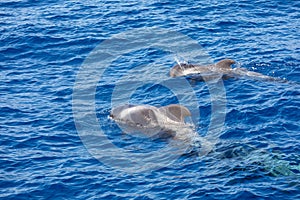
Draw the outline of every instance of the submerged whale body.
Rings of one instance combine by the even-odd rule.
[[[180,63],[171,68],[170,72],[170,76],[173,77],[186,76],[190,76],[194,79],[201,81],[207,81],[221,78],[224,80],[232,78],[250,78],[260,80],[285,82],[285,80],[280,79],[264,75],[260,73],[246,70],[248,69],[242,68],[232,68],[231,65],[237,63],[233,60],[229,59],[224,59],[215,64],[205,65],[204,66],[200,65],[199,65]]]

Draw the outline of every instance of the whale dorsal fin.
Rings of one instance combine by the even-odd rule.
[[[220,61],[215,65],[219,68],[224,69],[232,69],[231,66],[231,65],[235,63],[235,61],[230,59],[224,59]]]
[[[190,111],[186,107],[176,104],[173,104],[159,108],[159,111],[163,112],[171,119],[175,121],[182,122],[184,122],[184,118],[191,115]]]

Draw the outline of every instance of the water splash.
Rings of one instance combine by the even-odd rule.
[[[173,57],[175,58],[174,59],[181,69],[184,70],[184,67],[183,69],[182,64],[187,64],[188,62],[183,58],[177,55]]]

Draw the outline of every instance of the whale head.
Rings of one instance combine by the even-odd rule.
[[[174,77],[183,76],[184,74],[184,70],[191,68],[194,68],[195,66],[191,64],[179,63],[181,64],[176,64],[175,66],[171,68],[170,73],[170,77]]]
[[[152,123],[157,123],[157,119],[155,111],[156,111],[156,108],[152,106],[144,105],[122,105],[111,110],[110,116],[112,119],[120,121],[124,123],[128,123],[130,124],[143,126],[147,126]]]
[[[172,105],[165,106],[158,108],[153,106],[147,105],[123,105],[112,109],[110,116],[113,120],[117,122],[126,133],[132,133],[137,131],[149,136],[155,135],[158,132],[164,132],[173,133],[177,131],[180,127],[185,126],[184,118],[191,115],[190,111],[185,107],[180,105],[174,104],[170,104]]]
[[[165,106],[158,108],[153,106],[147,105],[127,105],[127,104],[112,109],[110,116],[113,119],[122,121],[126,123],[130,123],[137,124],[145,126],[149,125],[151,123],[160,123],[179,122],[184,123],[184,121],[185,117],[190,116],[191,116],[191,114],[189,110],[185,107],[177,104],[173,104],[166,106]]]

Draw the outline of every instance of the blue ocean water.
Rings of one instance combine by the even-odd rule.
[[[0,149],[0,198],[5,199],[218,199],[300,199],[299,163],[300,159],[300,111],[300,60],[299,1],[265,1],[261,0],[251,1],[162,1],[60,1],[2,0],[0,4],[0,42],[0,94]],[[191,153],[184,154],[172,163],[159,169],[136,173],[128,173],[103,163],[91,153],[78,133],[79,127],[74,123],[73,95],[77,75],[93,50],[116,35],[129,31],[133,32],[145,28],[157,28],[168,31],[175,31],[197,41],[213,62],[226,58],[234,59],[243,67],[266,75],[288,80],[288,83],[265,82],[248,79],[228,80],[223,82],[226,93],[226,113],[222,131],[218,132],[220,139],[213,152],[204,157],[199,157]],[[95,108],[101,128],[109,139],[118,147],[137,152],[154,152],[164,146],[163,142],[124,135],[114,122],[108,119],[112,104],[113,93],[119,79],[132,80],[137,76],[126,76],[127,72],[143,66],[153,67],[160,66],[171,68],[176,62],[175,58],[192,61],[186,57],[151,48],[138,49],[128,46],[129,52],[116,58],[105,70],[99,78],[96,90],[90,93],[95,96]],[[130,103],[162,106],[179,102],[177,95],[165,86],[146,82],[131,93]],[[199,106],[195,106],[191,112],[201,112],[196,125],[199,135],[206,135],[212,116],[210,93],[206,83],[189,81],[191,87],[196,95]],[[137,42],[146,43],[149,38],[139,37]],[[113,42],[116,53],[122,50]],[[140,76],[150,77],[141,70]],[[86,80],[91,81],[87,75]]]

